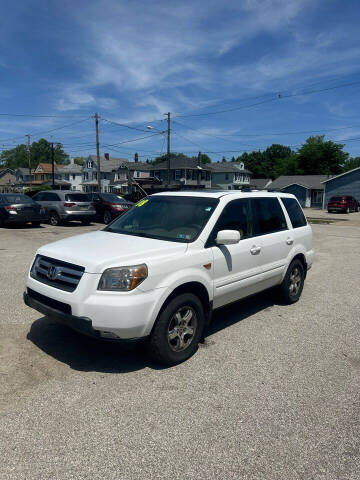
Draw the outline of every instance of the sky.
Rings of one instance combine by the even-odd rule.
[[[345,143],[345,150],[354,156],[360,155],[360,6],[358,0],[229,0],[222,2],[211,0],[157,0],[17,1],[1,0],[0,39],[0,151],[25,142],[28,132],[32,141],[44,137],[51,141],[63,143],[65,150],[72,156],[95,154],[94,112],[100,115],[100,153],[109,152],[111,156],[131,158],[137,151],[141,160],[150,159],[166,151],[166,112],[171,112],[171,150],[195,156],[198,151],[207,152],[213,161],[239,155],[244,151],[263,149],[274,143],[289,145],[296,150],[311,135],[325,134],[326,138]]]

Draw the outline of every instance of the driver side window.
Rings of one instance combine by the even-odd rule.
[[[215,245],[215,240],[218,232],[222,230],[235,230],[240,232],[241,239],[253,237],[253,226],[251,204],[249,199],[240,199],[232,201],[225,207],[214,228],[209,238],[208,243],[209,247]]]

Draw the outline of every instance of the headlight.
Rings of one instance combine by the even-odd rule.
[[[135,289],[143,280],[147,278],[148,273],[146,264],[131,266],[110,268],[104,271],[99,282],[98,286],[98,290],[107,291],[129,291]]]

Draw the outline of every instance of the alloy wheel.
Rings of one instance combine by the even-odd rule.
[[[300,271],[298,267],[295,267],[290,274],[289,281],[289,291],[292,296],[296,296],[300,290],[301,286],[302,279]]]
[[[183,306],[177,310],[175,314],[172,317],[168,329],[168,342],[170,347],[173,351],[178,352],[185,350],[191,343],[196,332],[198,324],[196,312],[191,306]]]

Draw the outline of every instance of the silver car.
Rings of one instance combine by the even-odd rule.
[[[48,215],[50,224],[54,226],[58,225],[62,222],[65,222],[75,220],[81,221],[85,225],[90,223],[94,218],[96,212],[92,203],[90,196],[83,192],[71,190],[51,190],[37,193],[33,198],[37,203],[44,207],[47,215]]]

